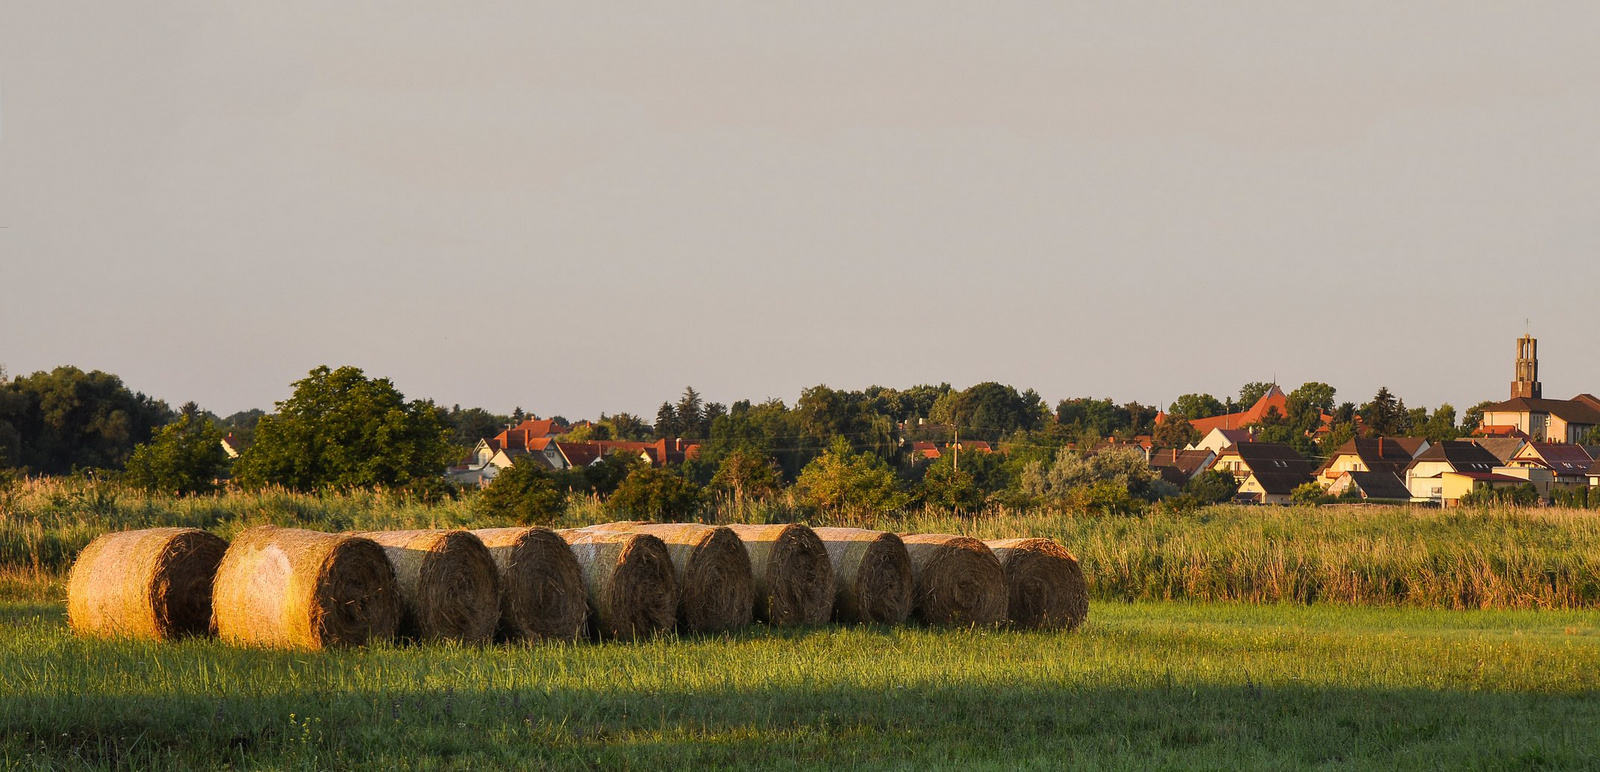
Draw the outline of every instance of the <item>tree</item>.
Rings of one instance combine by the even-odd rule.
[[[1163,493],[1158,472],[1149,465],[1142,452],[1129,448],[1114,448],[1088,455],[1063,447],[1048,468],[1041,466],[1024,476],[1023,484],[1028,493],[1045,500],[1069,501],[1079,489],[1086,491],[1102,486],[1098,491],[1091,494],[1099,498],[1107,488],[1120,488],[1129,499],[1153,501]]]
[[[458,404],[442,415],[445,424],[450,428],[449,444],[458,447],[472,448],[481,440],[493,437],[510,421],[509,417],[495,414],[481,408],[470,408],[463,410]]]
[[[678,437],[682,432],[682,428],[678,418],[676,409],[670,402],[663,402],[657,412],[654,428],[657,439],[668,439]]]
[[[59,367],[50,372],[38,372],[0,384],[0,447],[10,463],[48,474],[64,474],[78,468],[122,468],[136,446],[149,441],[155,430],[172,420],[173,414],[165,403],[128,390],[117,376],[99,371],[86,372],[74,367]]]
[[[742,506],[746,500],[759,500],[776,494],[782,488],[782,480],[771,458],[752,450],[739,449],[725,455],[716,470],[711,482],[712,489],[732,498],[736,505]]]
[[[1362,406],[1360,413],[1362,417],[1366,434],[1373,437],[1392,436],[1404,436],[1410,432],[1410,416],[1402,401],[1397,398],[1385,387],[1381,387],[1371,402]]]
[[[883,514],[902,508],[910,499],[899,487],[894,475],[880,459],[870,454],[854,453],[847,439],[836,438],[828,451],[805,467],[795,485],[796,496],[806,505],[828,512],[859,512]]]
[[[1459,430],[1462,436],[1473,434],[1482,424],[1483,415],[1486,408],[1495,404],[1495,402],[1485,400],[1467,409],[1463,416]]]
[[[302,491],[357,487],[402,486],[424,478],[438,477],[455,453],[448,441],[448,431],[431,401],[407,401],[387,378],[368,379],[358,367],[342,367],[334,371],[323,365],[295,384],[291,398],[277,404],[277,412],[259,420],[255,440],[236,462],[236,479],[248,488],[275,485]]]
[[[1163,422],[1155,426],[1152,438],[1153,445],[1158,448],[1183,448],[1197,442],[1201,439],[1200,433],[1193,426],[1187,416],[1177,413],[1169,413]]]
[[[696,439],[703,439],[705,435],[703,423],[704,415],[702,397],[691,387],[686,387],[675,408],[675,414],[680,436]]]
[[[606,509],[614,516],[669,522],[687,520],[696,514],[703,500],[703,492],[700,487],[667,470],[644,466],[638,466],[632,470],[606,502]]]
[[[1276,384],[1268,382],[1250,382],[1241,387],[1238,398],[1238,405],[1240,409],[1247,409],[1255,404],[1273,388]]]
[[[217,480],[226,473],[229,462],[228,456],[221,446],[222,433],[201,412],[195,402],[184,404],[177,420],[167,425],[148,443],[136,447],[126,465],[126,480],[131,484],[149,491],[175,494],[180,496],[209,492],[217,488]]]
[[[613,450],[596,462],[582,468],[577,476],[582,487],[602,497],[612,495],[630,474],[646,463],[637,453],[624,450]]]
[[[542,464],[529,457],[519,457],[510,468],[502,469],[473,501],[473,509],[482,518],[512,517],[516,522],[526,525],[539,525],[551,523],[564,513],[567,495],[550,470]]]
[[[1458,439],[1462,435],[1456,424],[1456,409],[1448,403],[1444,403],[1420,426],[1413,428],[1432,444],[1436,444],[1442,441]]]
[[[1184,487],[1184,493],[1201,505],[1225,503],[1231,501],[1237,492],[1239,484],[1233,474],[1216,469],[1208,469],[1188,481]]]
[[[1225,414],[1226,410],[1225,405],[1210,394],[1200,393],[1182,395],[1170,406],[1168,412],[1172,414],[1180,414],[1192,420],[1218,416]]]
[[[921,482],[923,501],[930,506],[958,512],[972,511],[983,505],[983,494],[976,484],[973,475],[964,470],[957,470],[953,466],[936,464],[928,469]]]

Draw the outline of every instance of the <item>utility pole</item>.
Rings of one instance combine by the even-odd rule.
[[[960,450],[959,431],[959,426],[954,426],[955,432],[954,457],[953,465],[954,467],[954,471],[959,472],[959,454]]]

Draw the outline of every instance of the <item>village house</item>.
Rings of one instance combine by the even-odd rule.
[[[1514,437],[1483,437],[1473,436],[1471,441],[1493,454],[1500,462],[1502,466],[1509,465],[1511,461],[1526,443],[1525,439]]]
[[[1313,464],[1298,454],[1291,446],[1279,443],[1249,442],[1236,444],[1217,455],[1213,468],[1233,474],[1240,484],[1236,499],[1243,502],[1268,504],[1287,504],[1294,489],[1315,480]]]
[[[1162,479],[1174,485],[1181,487],[1198,475],[1209,469],[1216,458],[1216,454],[1208,450],[1188,450],[1166,449],[1153,452],[1147,462],[1161,475]]]
[[[1511,399],[1484,407],[1482,424],[1502,433],[1510,427],[1531,440],[1574,444],[1584,443],[1600,423],[1600,399],[1590,394],[1581,394],[1570,400],[1545,399],[1542,395],[1542,385],[1539,379],[1536,338],[1525,336],[1518,340],[1515,380],[1512,384]]]
[[[1328,495],[1338,497],[1355,497],[1370,502],[1403,503],[1411,501],[1411,494],[1402,478],[1393,471],[1371,471],[1347,470],[1340,473],[1327,490]]]
[[[1202,436],[1201,440],[1188,446],[1186,450],[1202,450],[1217,454],[1240,443],[1254,441],[1254,435],[1251,429],[1237,429],[1213,428]]]
[[[1506,466],[1515,467],[1530,467],[1547,469],[1552,472],[1556,483],[1562,485],[1587,485],[1587,472],[1594,465],[1594,459],[1583,446],[1562,443],[1530,442],[1523,445]]]
[[[1457,503],[1463,496],[1481,487],[1498,488],[1513,487],[1525,484],[1528,480],[1502,473],[1503,466],[1498,458],[1475,442],[1458,440],[1450,440],[1437,443],[1416,457],[1405,470],[1405,480],[1413,501],[1435,503],[1447,506]]]
[[[1397,480],[1414,458],[1430,446],[1426,439],[1407,437],[1387,437],[1369,438],[1357,437],[1349,440],[1332,453],[1316,471],[1317,479],[1324,485],[1330,485],[1346,472],[1384,472],[1396,475]]]

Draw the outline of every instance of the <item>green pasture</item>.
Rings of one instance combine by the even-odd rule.
[[[831,627],[801,631],[750,630],[718,639],[666,638],[639,643],[516,647],[392,646],[321,653],[239,650],[205,639],[169,645],[76,639],[67,633],[56,592],[18,581],[0,596],[0,763],[13,768],[445,768],[1358,769],[1592,769],[1600,765],[1600,617],[1583,611],[1457,611],[1290,605],[1097,603],[1086,626],[1075,634]]]

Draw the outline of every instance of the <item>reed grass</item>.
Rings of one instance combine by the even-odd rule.
[[[1096,601],[1184,600],[1188,601],[1366,605],[1453,609],[1584,609],[1600,607],[1600,510],[1494,507],[1443,510],[1407,507],[1211,507],[1186,514],[1156,509],[1139,516],[1090,516],[1068,511],[991,509],[971,516],[920,508],[887,515],[815,515],[785,497],[741,505],[714,501],[697,518],[708,523],[805,522],[814,526],[852,526],[899,532],[953,533],[989,539],[1035,536],[1056,539],[1079,558]],[[473,512],[470,498],[431,504],[399,493],[361,490],[315,495],[273,490],[183,498],[144,495],[106,482],[45,478],[21,483],[0,512],[0,593],[24,576],[48,584],[56,582],[85,544],[105,531],[160,526],[197,526],[229,539],[248,526],[270,524],[332,531],[519,526],[513,518],[481,517]],[[598,500],[579,497],[551,527],[577,527],[611,520]]]

